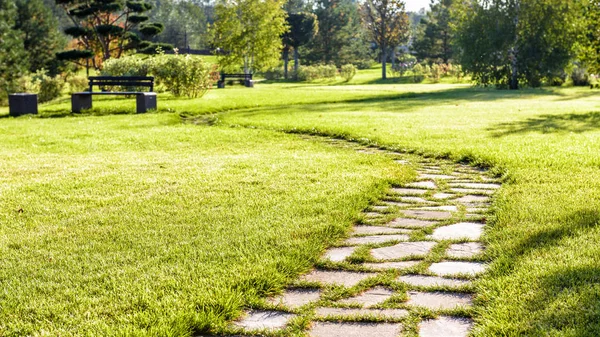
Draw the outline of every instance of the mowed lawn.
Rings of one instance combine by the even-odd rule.
[[[335,104],[330,103],[258,108],[221,114],[217,117],[226,125],[244,125],[269,129],[329,135],[426,155],[443,157],[491,168],[503,177],[505,185],[497,195],[485,237],[491,269],[478,286],[476,336],[599,336],[600,331],[600,92],[586,88],[532,89],[514,92],[446,85],[371,85],[371,89],[379,87],[385,95]],[[332,94],[358,87],[328,86],[321,89]]]
[[[0,145],[1,164],[0,225],[1,281],[5,290],[1,295],[0,335],[42,334],[41,329],[60,335],[117,334],[177,335],[190,329],[218,329],[246,304],[274,291],[315,262],[326,246],[342,236],[355,216],[391,181],[404,182],[414,173],[396,168],[388,158],[367,156],[305,140],[278,131],[327,135],[429,156],[437,156],[487,167],[503,177],[504,186],[495,198],[485,237],[490,270],[477,286],[476,336],[600,336],[600,92],[585,88],[529,89],[513,92],[471,87],[463,84],[381,84],[375,70],[360,72],[352,82],[286,83],[257,84],[254,90],[236,86],[210,92],[197,101],[159,96],[159,113],[146,115],[100,116],[134,111],[133,100],[98,101],[92,113],[76,118],[36,118],[0,119]],[[68,109],[68,100],[42,106],[42,116],[64,116]],[[55,263],[61,255],[68,262]]]
[[[216,332],[241,313],[245,306],[280,290],[300,273],[308,271],[325,249],[347,233],[361,211],[384,192],[390,184],[409,181],[413,173],[397,164],[390,158],[365,154],[282,133],[242,128],[212,127],[183,123],[177,114],[158,114],[65,118],[0,118],[0,336],[187,336],[210,329]]]

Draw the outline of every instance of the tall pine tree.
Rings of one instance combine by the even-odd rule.
[[[16,8],[14,1],[6,0],[0,0],[0,103],[4,104],[7,100],[9,93],[13,91],[15,82],[26,70],[27,66],[26,59],[26,54],[22,43],[23,35],[20,31],[14,29],[14,19],[16,16]]]

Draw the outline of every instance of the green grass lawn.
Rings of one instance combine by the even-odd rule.
[[[451,84],[407,84],[377,81],[377,68],[360,73],[349,83],[334,81],[305,84],[259,84],[253,89],[235,86],[209,92],[203,99],[189,100],[159,95],[159,113],[142,115],[113,115],[134,111],[134,100],[99,100],[91,112],[75,118],[0,118],[0,155],[5,159],[0,164],[0,277],[4,290],[0,295],[0,334],[75,335],[180,335],[182,331],[210,329],[218,331],[248,303],[276,290],[312,264],[327,245],[340,238],[356,216],[389,182],[407,180],[412,172],[395,170],[389,159],[362,155],[277,132],[281,131],[329,135],[406,151],[491,167],[506,183],[495,199],[486,237],[491,270],[478,284],[476,336],[600,336],[600,101],[599,93],[584,88],[536,89],[508,92]],[[67,116],[68,100],[41,106],[42,117]]]

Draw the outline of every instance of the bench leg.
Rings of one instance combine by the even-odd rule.
[[[225,82],[223,81],[218,81],[217,86],[219,88],[225,88]]]
[[[157,108],[157,94],[153,92],[146,92],[138,94],[137,93],[136,101],[136,105],[137,113],[144,113],[148,111],[149,110],[156,110]]]
[[[254,86],[254,81],[252,80],[245,80],[245,86],[251,88],[255,87]]]
[[[72,106],[72,112],[75,113],[79,113],[83,110],[87,110],[92,108],[92,96],[91,94],[83,93],[73,93],[72,96],[71,100]]]

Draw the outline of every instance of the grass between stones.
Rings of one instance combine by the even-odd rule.
[[[383,156],[373,156],[271,131],[198,126],[181,123],[179,117],[171,114],[150,114],[142,116],[136,115],[57,119],[4,119],[0,125],[0,228],[0,336],[44,335],[53,336],[183,336],[210,328],[215,331],[240,314],[244,307],[280,290],[313,265],[326,248],[345,235],[362,210],[382,195],[391,183],[407,182],[413,173]]]
[[[286,283],[290,278],[274,281],[270,274],[277,269],[258,262],[247,279],[237,272],[260,257],[287,259],[285,276],[298,272],[296,264],[306,267],[316,261],[325,244],[334,244],[358,210],[375,196],[378,169],[371,163],[345,165],[357,186],[376,186],[352,191],[344,186],[346,177],[327,156],[316,164],[309,152],[373,161],[384,160],[309,143],[298,143],[290,138],[265,131],[180,126],[174,115],[70,118],[54,120],[20,118],[0,120],[2,128],[2,161],[1,249],[3,258],[2,281],[14,305],[1,307],[4,316],[20,312],[18,327],[35,329],[26,324],[42,317],[46,328],[74,332],[96,326],[109,332],[109,324],[125,324],[127,329],[174,329],[215,325],[236,315],[240,307],[265,294],[264,278],[269,285]],[[361,73],[351,84],[330,83],[304,84],[259,84],[252,90],[240,87],[211,91],[203,100],[182,100],[164,96],[158,98],[161,112],[174,111],[197,123],[231,125],[334,136],[435,157],[443,157],[489,167],[504,178],[504,186],[495,196],[486,230],[487,261],[495,261],[477,285],[474,335],[600,336],[600,244],[600,117],[598,93],[585,89],[570,88],[525,90],[513,92],[472,88],[462,85],[417,85],[385,84]],[[128,235],[116,235],[123,250],[136,252],[135,245],[155,241],[150,234],[127,240],[150,220],[162,225],[180,217],[205,217],[222,228],[244,229],[239,224],[259,217],[255,230],[271,230],[271,220],[284,227],[300,221],[317,218],[322,215],[314,235],[305,230],[298,240],[324,241],[289,250],[275,258],[273,250],[281,252],[280,239],[271,241],[257,233],[243,232],[261,241],[266,253],[236,247],[232,254],[229,246],[210,247],[207,257],[214,258],[222,253],[245,261],[215,269],[225,275],[222,287],[196,285],[192,298],[214,298],[210,301],[192,300],[181,306],[164,304],[191,290],[176,283],[162,291],[164,302],[148,309],[141,289],[131,292],[143,298],[110,299],[101,295],[123,286],[109,279],[131,270],[132,289],[165,278],[144,262],[141,274],[128,262],[106,274],[101,267],[110,256],[117,261],[124,256],[107,250],[94,256],[97,274],[81,271],[81,263],[69,263],[49,269],[41,262],[48,258],[46,245],[68,245],[63,254],[76,261],[86,255],[73,250],[87,247],[76,240],[82,235],[97,235],[100,248],[109,234],[88,229],[91,223],[98,227],[121,222]],[[207,186],[216,186],[210,197],[222,201],[236,196],[228,206],[240,209],[239,218],[226,218],[224,214],[237,214],[209,204],[193,205],[195,212],[184,215],[189,207],[172,198],[146,209],[156,179],[164,175],[147,168],[151,160],[143,155],[149,151],[158,152],[158,163],[185,162],[170,176],[176,187],[194,182],[179,198],[207,195]],[[256,206],[254,194],[265,191],[273,176],[256,169],[287,161],[294,171],[298,161],[290,161],[293,145],[305,150],[303,163],[314,178],[298,184],[279,198]],[[98,101],[90,115],[134,111],[134,100]],[[72,289],[57,291],[70,274],[106,276],[106,281],[89,280]],[[71,299],[89,291],[82,301],[102,310],[71,315]],[[44,116],[62,116],[68,111],[67,100],[40,107]],[[20,216],[15,213],[21,206],[20,200],[40,205],[33,221],[18,220],[32,215],[26,207]],[[231,181],[218,168],[238,165],[244,153],[260,154],[246,158],[234,170],[239,178]],[[266,160],[279,154],[266,150],[279,142],[287,145],[288,159]],[[268,217],[256,216],[260,205],[282,208],[288,212],[264,211]],[[63,304],[34,306],[30,293],[47,300]],[[178,138],[197,137],[197,146],[208,146],[203,152]],[[344,180],[338,184],[318,183],[320,175]],[[68,224],[83,224],[82,234],[69,234]],[[210,154],[218,164],[196,167]],[[85,289],[85,284],[107,284],[106,290]],[[170,233],[155,231],[153,238],[168,241]],[[18,240],[32,240],[28,255],[18,248],[27,246]],[[123,312],[110,309],[114,304],[129,307]],[[81,203],[98,204],[95,213]],[[198,293],[197,289],[211,289],[213,296]],[[324,215],[332,205],[337,217]],[[355,193],[347,205],[343,193]],[[29,303],[16,305],[17,299],[30,298]],[[364,252],[355,252],[357,260],[365,260]],[[169,270],[161,260],[154,268]],[[402,172],[402,177],[417,178],[413,173]],[[337,230],[325,230],[327,220]],[[261,179],[253,179],[249,172],[257,172]],[[90,195],[99,189],[104,198]],[[135,261],[153,261],[146,257],[137,257]],[[393,213],[377,221],[392,220]],[[163,181],[160,190],[171,191]],[[30,278],[40,272],[45,278]],[[216,188],[223,184],[233,190]],[[316,199],[303,199],[307,193]],[[364,181],[356,177],[367,173]],[[310,207],[295,209],[304,203]]]

